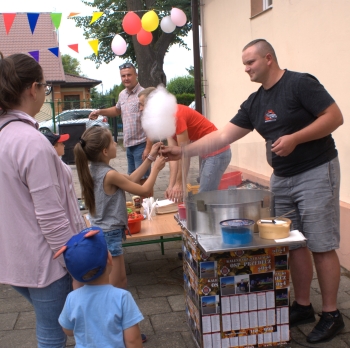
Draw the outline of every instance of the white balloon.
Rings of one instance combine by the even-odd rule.
[[[111,45],[112,51],[117,55],[122,55],[126,52],[127,46],[126,42],[118,33],[113,39]]]
[[[172,22],[177,26],[180,27],[186,24],[187,18],[185,13],[180,9],[176,8],[172,8],[171,13],[171,18]]]
[[[177,104],[175,96],[171,94],[160,84],[147,98],[145,106],[141,116],[142,127],[146,134],[146,137],[154,141],[161,141],[174,135],[176,130],[176,122],[175,117],[177,110]]]
[[[163,17],[163,19],[161,21],[160,26],[163,31],[163,32],[167,33],[171,33],[175,30],[176,26],[172,21],[170,16],[165,16],[167,17]]]

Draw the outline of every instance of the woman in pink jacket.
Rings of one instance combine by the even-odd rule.
[[[53,147],[37,129],[38,125],[34,118],[45,101],[45,96],[51,93],[51,86],[46,83],[41,66],[30,56],[23,54],[15,54],[5,58],[0,54],[0,208],[0,262],[1,266],[0,283],[11,285],[33,305],[36,316],[36,333],[39,347],[65,347],[66,337],[57,321],[71,287],[72,281],[65,267],[63,259],[53,259],[54,253],[79,231],[81,219],[71,205],[76,204],[70,198],[65,169]]]

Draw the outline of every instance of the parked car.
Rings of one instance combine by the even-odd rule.
[[[86,128],[94,126],[99,126],[109,128],[108,117],[100,115],[96,120],[90,120],[88,116],[95,109],[73,109],[64,111],[56,116],[55,119],[56,129],[56,133],[58,133],[60,123],[62,124],[86,123]],[[45,121],[39,123],[39,128],[47,128],[54,133],[54,124],[52,118],[51,120]]]

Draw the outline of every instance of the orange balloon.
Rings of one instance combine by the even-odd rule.
[[[129,11],[124,17],[122,22],[122,26],[125,32],[130,35],[136,35],[140,30],[142,26],[140,17],[134,12],[133,11]]]
[[[151,43],[153,39],[153,36],[151,32],[147,32],[142,27],[139,32],[137,34],[137,41],[142,45],[147,45]]]

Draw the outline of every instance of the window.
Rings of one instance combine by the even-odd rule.
[[[263,10],[264,10],[268,9],[272,7],[272,0],[263,0]]]
[[[74,112],[69,111],[67,112],[62,113],[57,116],[57,121],[60,122],[70,120],[73,118],[74,114]]]
[[[272,8],[273,2],[273,0],[251,0],[251,17],[254,17],[259,14],[267,10]]]
[[[64,95],[64,103],[63,110],[75,109],[79,109],[80,107],[80,95]]]
[[[88,118],[90,113],[93,111],[91,110],[80,110],[76,112],[75,111],[75,115],[74,119],[81,119]]]

